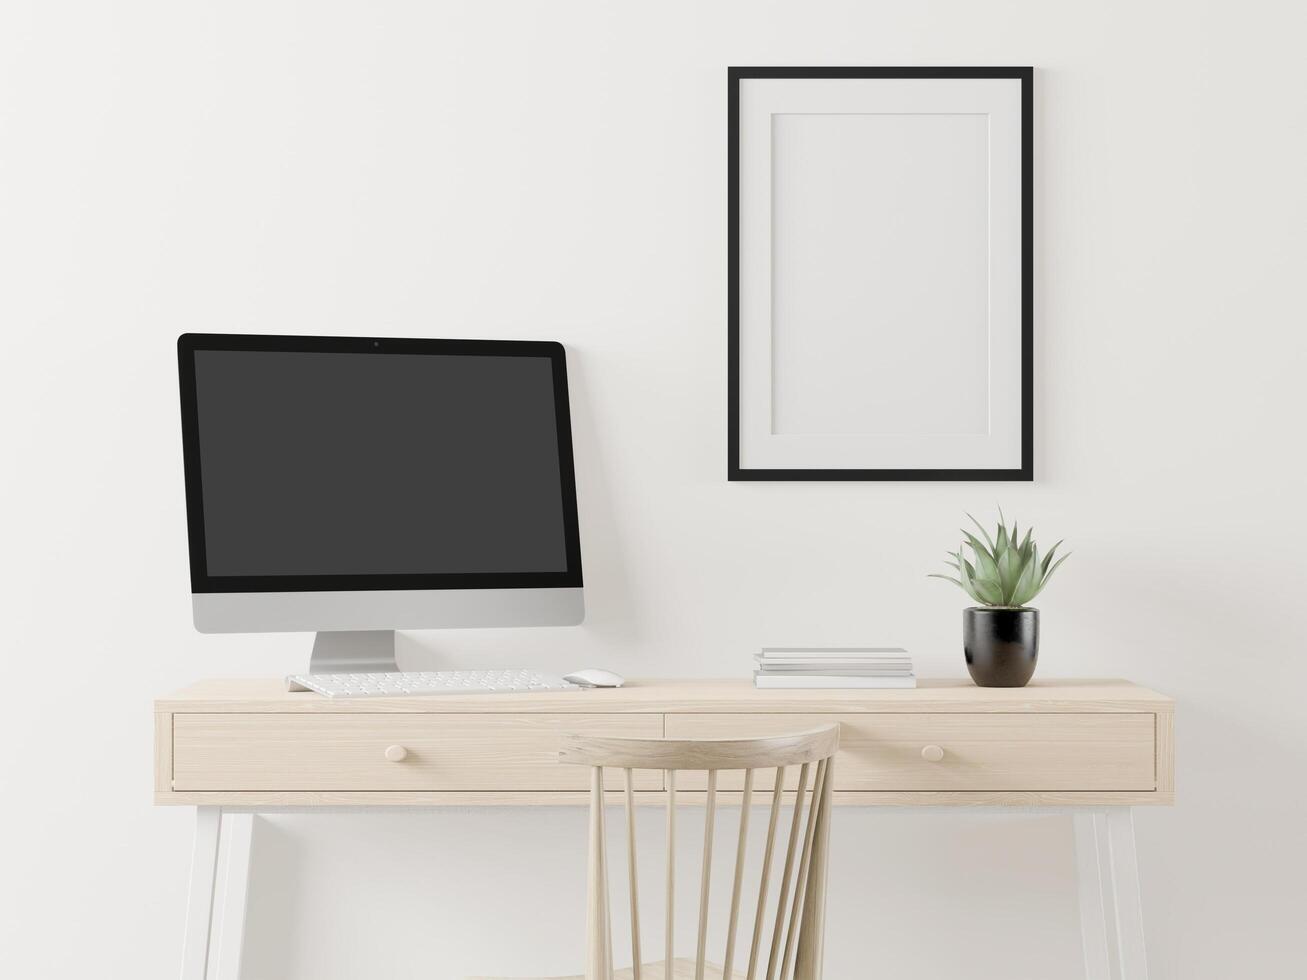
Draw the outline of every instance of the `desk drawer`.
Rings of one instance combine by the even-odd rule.
[[[558,764],[559,736],[565,732],[643,737],[662,736],[661,714],[372,714],[178,713],[173,718],[173,790],[178,791],[580,791],[589,789],[589,768]],[[661,772],[638,772],[636,789],[661,790]],[[402,746],[405,757],[395,762],[387,758],[388,748]]]
[[[1155,716],[1151,713],[1049,713],[1045,714],[965,713],[868,713],[864,714],[720,715],[667,715],[666,736],[684,738],[741,737],[803,731],[834,722],[841,723],[841,746],[835,761],[835,791],[1150,791],[1155,789]],[[742,773],[723,773],[718,786],[724,789],[742,789]],[[704,774],[687,774],[686,788],[704,788]],[[939,761],[930,761],[921,754],[930,745],[944,751]],[[755,785],[770,789],[774,778],[759,771]],[[786,784],[792,788],[797,782],[797,768],[790,773]]]

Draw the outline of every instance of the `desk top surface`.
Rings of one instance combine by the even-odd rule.
[[[1126,712],[1174,710],[1172,698],[1124,680],[1036,679],[1025,688],[979,688],[966,679],[922,679],[914,690],[757,690],[749,679],[654,679],[629,681],[620,689],[426,696],[418,697],[328,699],[311,692],[288,692],[283,678],[205,679],[155,701],[156,712],[384,712],[437,713],[481,712],[498,713],[644,712],[689,713],[718,712],[796,713],[871,712]]]

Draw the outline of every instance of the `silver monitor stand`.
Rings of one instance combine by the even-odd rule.
[[[309,666],[309,674],[398,672],[395,655],[395,632],[391,630],[369,630],[365,631],[320,631],[316,633]]]

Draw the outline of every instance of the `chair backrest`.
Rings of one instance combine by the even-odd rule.
[[[816,980],[820,977],[833,760],[839,741],[838,724],[798,734],[746,739],[707,740],[645,739],[574,735],[564,736],[560,762],[592,766],[587,929],[587,980],[612,980],[612,957],[605,829],[604,768],[623,769],[628,853],[633,980],[641,980],[641,955],[636,858],[634,769],[652,769],[665,771],[667,839],[664,978],[673,976],[676,807],[678,771],[706,771],[705,820],[694,980],[704,980],[712,855],[719,770],[744,770],[740,820],[722,976],[730,979],[737,955],[737,935],[749,823],[756,771],[773,769],[775,777],[747,964],[747,980]],[[788,768],[799,766],[774,918],[768,923],[767,906]]]

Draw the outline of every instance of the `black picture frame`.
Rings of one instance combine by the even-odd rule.
[[[545,588],[581,588],[583,583],[565,348],[560,343],[549,341],[522,341],[216,334],[182,334],[177,342],[190,575],[193,593],[304,592]],[[245,575],[213,576],[207,570],[198,402],[196,390],[195,352],[217,350],[364,354],[371,356],[406,355],[469,355],[546,358],[551,362],[562,503],[566,567],[564,571],[403,574]]]
[[[1034,342],[1033,305],[1033,67],[729,67],[728,78],[728,481],[1030,481],[1034,480],[1033,441]],[[740,453],[740,86],[742,79],[804,79],[890,78],[899,79],[1017,79],[1021,88],[1021,316],[1021,464],[1015,469],[766,469],[741,467]]]

